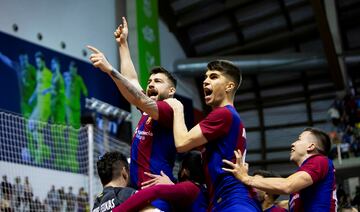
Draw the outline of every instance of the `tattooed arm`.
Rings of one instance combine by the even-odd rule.
[[[151,99],[143,93],[142,89],[135,85],[126,77],[115,69],[113,67],[107,60],[104,54],[96,48],[91,46],[86,46],[93,52],[90,56],[90,60],[95,67],[99,68],[110,76],[116,84],[119,90],[126,100],[131,104],[137,107],[144,112],[145,112],[154,119],[157,120],[159,116],[156,101]]]
[[[156,102],[147,96],[132,83],[115,69],[110,70],[110,74],[112,78],[115,82],[118,88],[122,94],[129,102],[148,114],[154,119],[157,120],[159,115],[158,112],[158,108]]]

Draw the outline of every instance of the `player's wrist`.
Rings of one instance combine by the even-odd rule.
[[[119,73],[119,72],[116,68],[112,67],[110,67],[107,72],[108,74],[115,73]]]
[[[248,175],[243,177],[243,181],[245,184],[249,186],[253,186],[253,177]]]

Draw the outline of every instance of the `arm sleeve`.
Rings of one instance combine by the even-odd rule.
[[[232,117],[231,112],[227,109],[223,107],[212,111],[206,118],[199,123],[202,133],[209,142],[213,141],[211,140],[216,140],[220,137],[221,137],[225,135],[229,132],[231,125]]]
[[[128,212],[134,211],[138,211],[150,204],[150,203],[156,199],[162,199],[170,202],[174,204],[189,205],[193,203],[196,199],[200,191],[200,189],[192,182],[187,181],[183,182],[173,185],[158,185],[147,188],[139,191],[132,196],[124,202],[112,210],[114,212],[121,212],[125,211]]]
[[[157,104],[159,116],[158,120],[159,124],[163,126],[168,128],[172,128],[173,124],[173,110],[167,102],[163,101],[158,101],[156,102]]]
[[[304,171],[308,173],[311,176],[313,183],[314,184],[319,181],[325,177],[328,171],[329,166],[328,164],[328,160],[326,157],[320,156],[314,156],[307,161],[300,167],[298,171]]]

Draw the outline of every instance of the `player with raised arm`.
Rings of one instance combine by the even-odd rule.
[[[22,114],[25,118],[29,118],[34,108],[35,104],[35,102],[29,103],[29,100],[35,89],[36,85],[36,70],[34,66],[33,65],[29,63],[29,59],[27,54],[25,53],[21,54],[20,53],[18,57],[19,61],[12,60],[8,57],[2,53],[0,51],[0,61],[1,61],[16,72],[18,78],[20,94],[21,96],[21,112]]]
[[[172,127],[169,123],[173,122],[173,112],[170,106],[163,100],[170,97],[173,97],[176,90],[176,81],[168,71],[161,67],[152,68],[145,94],[139,83],[137,74],[131,59],[127,41],[128,33],[127,21],[123,17],[123,22],[114,33],[119,46],[121,65],[121,74],[108,62],[103,53],[94,47],[90,46],[87,47],[94,52],[90,55],[90,59],[94,66],[99,68],[113,79],[122,95],[126,98],[129,103],[137,107],[143,113],[134,134],[131,149],[131,156],[130,171],[131,185],[137,188],[141,188],[141,183],[151,179],[143,173],[146,172],[158,174],[162,171],[174,181],[172,171],[176,155]],[[153,203],[159,209],[166,210],[167,206],[161,203],[157,204]]]

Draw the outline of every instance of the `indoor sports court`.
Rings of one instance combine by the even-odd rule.
[[[8,212],[29,211],[232,211],[360,211],[360,0],[107,0],[49,1],[35,0],[0,0],[0,176],[0,210]]]

